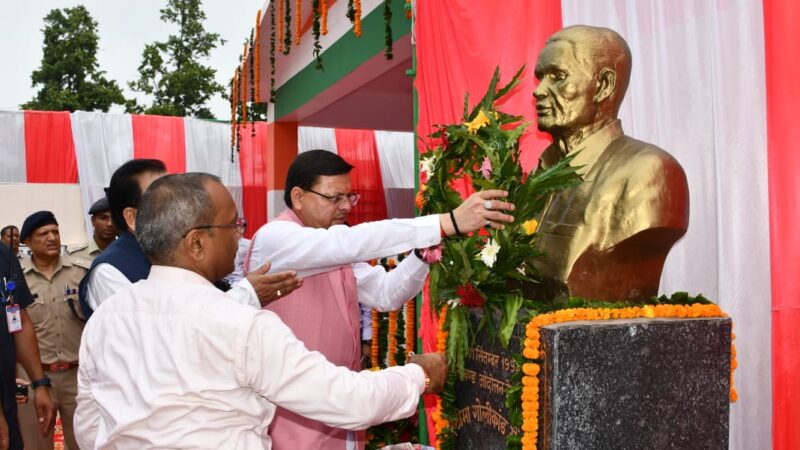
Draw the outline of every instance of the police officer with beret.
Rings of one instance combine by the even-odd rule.
[[[0,317],[0,374],[0,449],[22,450],[23,443],[17,418],[17,410],[15,372],[15,362],[21,363],[34,380],[33,401],[29,405],[36,420],[36,431],[44,435],[52,433],[55,411],[49,392],[49,381],[45,376],[41,366],[37,338],[33,326],[27,312],[27,308],[32,302],[32,297],[24,278],[18,259],[6,245],[0,244]]]
[[[27,309],[38,338],[41,367],[52,382],[52,397],[62,420],[65,442],[70,449],[78,449],[73,430],[73,418],[76,406],[78,354],[83,326],[78,300],[78,286],[88,268],[88,262],[61,255],[61,245],[58,222],[51,211],[40,211],[31,215],[24,221],[19,239],[31,249],[32,257],[23,267],[26,281],[33,295],[33,302]],[[53,434],[44,439],[35,432],[33,414],[21,407],[19,418],[26,449],[53,448]]]
[[[94,231],[92,239],[87,243],[77,247],[69,249],[69,253],[72,258],[90,262],[115,240],[118,234],[117,230],[113,222],[107,197],[104,196],[93,204],[88,213],[91,217],[91,221]]]

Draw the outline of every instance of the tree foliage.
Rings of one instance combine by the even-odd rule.
[[[41,86],[38,92],[32,100],[19,106],[23,109],[66,111],[84,110],[89,111],[98,110],[107,111],[112,104],[124,104],[125,100],[119,87],[115,81],[106,79],[104,71],[99,70],[97,58],[98,42],[97,23],[84,6],[80,5],[72,8],[52,9],[45,18],[43,52],[41,67],[31,73],[32,87]]]
[[[139,68],[139,78],[129,84],[132,89],[152,97],[152,103],[148,106],[138,105],[135,101],[128,105],[129,112],[177,116],[192,116],[209,119],[213,118],[211,111],[205,105],[214,94],[224,94],[224,87],[215,81],[215,70],[202,64],[201,60],[207,58],[212,50],[225,42],[217,33],[208,33],[202,23],[207,18],[201,7],[201,0],[168,0],[166,7],[160,10],[161,21],[178,25],[178,34],[169,36],[165,42],[156,41],[145,46]]]

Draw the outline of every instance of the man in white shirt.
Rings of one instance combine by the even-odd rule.
[[[349,172],[353,167],[336,154],[322,150],[313,150],[299,154],[288,170],[284,200],[289,209],[261,228],[254,236],[246,268],[257,267],[269,259],[274,270],[294,269],[305,280],[302,288],[267,305],[309,349],[318,351],[335,364],[356,369],[360,367],[359,303],[383,311],[396,310],[422,290],[430,267],[415,253],[406,258],[390,273],[379,266],[370,266],[366,261],[439,244],[445,236],[474,232],[484,226],[500,227],[514,219],[501,211],[513,211],[514,205],[497,199],[507,196],[507,191],[492,190],[475,193],[450,213],[400,220],[386,220],[349,227],[345,225],[349,213],[358,200],[358,194],[352,192]],[[270,430],[275,450],[316,449],[320,448],[340,450],[363,448],[363,434],[333,428],[279,408]]]
[[[153,181],[166,174],[166,168],[162,161],[152,159],[130,160],[118,168],[112,176],[107,193],[112,219],[120,234],[119,238],[110,245],[95,261],[80,286],[80,300],[84,315],[88,319],[102,302],[131,284],[146,277],[150,269],[150,264],[142,253],[135,237],[135,224],[138,208],[142,195]],[[277,292],[289,292],[302,284],[293,271],[266,275],[268,267],[261,267],[235,285],[227,294],[232,300],[258,308],[277,297]]]
[[[78,407],[75,418],[81,448],[148,449],[152,448],[237,449],[272,448],[266,430],[277,405],[334,426],[357,429],[409,416],[415,411],[420,393],[441,391],[446,377],[446,360],[440,354],[416,355],[408,365],[379,372],[355,372],[329,363],[320,353],[308,351],[275,314],[234,303],[211,284],[232,271],[238,238],[243,230],[232,197],[216,177],[206,174],[181,174],[162,177],[145,193],[135,228],[143,251],[154,264],[148,279],[140,281],[103,303],[85,329],[80,354]]]

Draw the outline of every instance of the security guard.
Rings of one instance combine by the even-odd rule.
[[[89,210],[89,213],[94,231],[92,238],[88,243],[69,249],[69,254],[74,258],[90,262],[115,240],[118,233],[112,219],[109,205],[107,197],[104,197],[95,202]]]
[[[77,298],[79,284],[88,269],[88,264],[60,254],[61,244],[58,224],[54,215],[48,211],[38,211],[25,220],[19,237],[32,251],[32,258],[23,268],[26,281],[34,298],[33,302],[27,309],[38,339],[42,367],[52,384],[51,395],[62,420],[65,442],[70,450],[79,449],[74,436],[73,419],[76,406],[78,354],[84,323],[81,316]],[[43,438],[35,432],[36,419],[34,414],[29,413],[30,409],[22,407],[19,416],[25,449],[53,449],[53,435]]]

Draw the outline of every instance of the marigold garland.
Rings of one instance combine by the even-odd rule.
[[[412,1],[410,0],[405,0],[405,15],[408,20],[412,19]]]
[[[727,317],[716,304],[696,304],[688,305],[676,305],[666,304],[637,306],[624,308],[577,308],[565,309],[534,316],[526,326],[523,354],[524,360],[522,367],[522,449],[533,450],[537,448],[539,412],[539,375],[541,368],[540,363],[542,359],[540,328],[556,323],[576,321],[642,318],[689,318],[712,317]],[[731,374],[730,397],[732,402],[736,401],[736,391],[733,385],[733,372],[736,367],[735,346],[731,343]],[[733,332],[731,336],[732,342],[734,337]]]
[[[295,10],[295,40],[294,42],[296,46],[300,44],[301,34],[301,28],[302,10],[301,6],[302,0],[296,0]]]
[[[371,351],[371,368],[380,368],[379,359],[379,348],[378,335],[380,327],[379,312],[373,308],[372,313],[372,328]]]
[[[256,100],[255,81],[254,83],[255,75],[255,61],[254,42],[254,31],[252,28],[249,39],[248,57],[249,75],[248,79],[250,91],[250,106],[249,111],[251,112],[250,119],[251,137],[255,137],[255,130]]]
[[[248,78],[247,73],[248,44],[249,43],[245,42],[243,52],[243,56],[241,64],[240,74],[241,80],[241,87],[242,91],[240,91],[241,107],[241,115],[242,121],[246,126],[248,119],[247,96]]]
[[[259,9],[257,13],[255,31],[255,45],[254,49],[255,71],[254,75],[255,95],[255,101],[260,103],[261,101],[260,83],[261,77],[260,69],[261,51],[261,41],[260,26],[262,15],[261,9]]]
[[[327,0],[321,0],[321,35],[327,35],[328,31],[327,25],[328,11],[328,4]]]
[[[236,145],[236,133],[237,119],[236,115],[237,109],[237,105],[238,97],[237,99],[238,71],[238,65],[235,71],[234,69],[234,74],[231,80],[231,92],[230,96],[231,114],[231,159],[233,163],[233,151]]]
[[[450,423],[447,419],[443,417],[442,410],[442,395],[437,396],[435,411],[431,415],[434,422],[434,428],[436,439],[434,445],[436,449],[441,449],[442,437],[445,430],[449,428]],[[448,333],[446,325],[448,306],[445,304],[440,310],[437,334],[437,353],[447,354],[446,348],[447,344]]]
[[[277,47],[279,52],[283,52],[284,32],[284,19],[283,21],[284,13],[284,2],[280,0],[277,1],[278,7],[278,14],[279,20],[277,24],[278,30],[278,35],[277,37],[278,45]],[[275,24],[273,23],[273,29]]]
[[[415,350],[416,342],[416,329],[415,331],[416,320],[415,313],[416,299],[411,298],[405,305],[405,338],[406,354]]]
[[[361,4],[361,0],[353,0],[354,12],[353,25],[354,23],[354,33],[356,37],[361,37],[362,33],[361,22],[361,18],[362,11]]]
[[[270,91],[269,102],[274,103],[275,101],[275,64],[276,60],[275,56],[276,44],[276,36],[275,25],[276,25],[274,4],[270,6],[270,22],[271,26],[270,43],[270,69],[271,73],[270,78]]]

